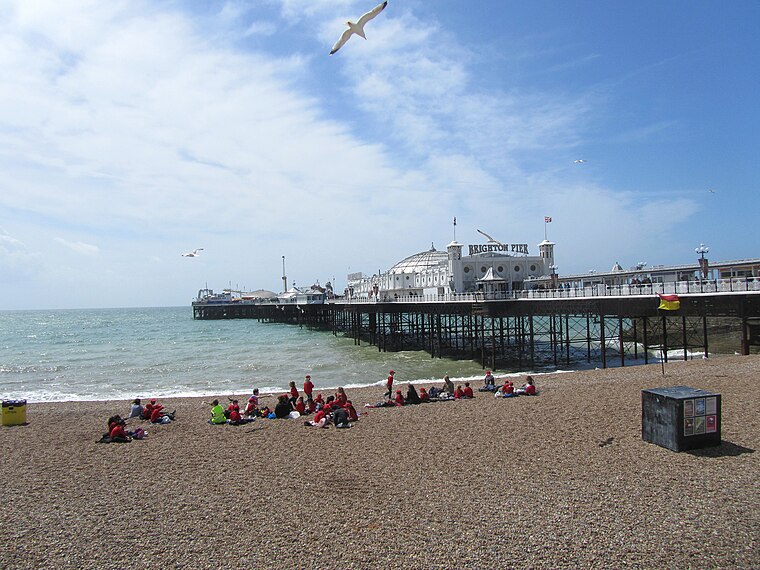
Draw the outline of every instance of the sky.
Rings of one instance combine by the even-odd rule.
[[[506,243],[527,243],[533,256],[545,234],[554,242],[559,275],[630,266],[696,262],[695,247],[706,244],[714,261],[760,257],[758,175],[760,157],[759,3],[754,0],[706,1],[390,0],[386,9],[365,27],[367,40],[354,36],[334,56],[327,55],[346,24],[374,6],[377,0],[123,1],[0,1],[0,309],[33,309],[188,305],[201,287],[282,291],[283,255],[289,286],[331,282],[342,292],[348,273],[385,271],[405,257],[434,247],[442,251],[454,236],[463,245],[486,242],[479,229]],[[180,254],[203,247],[194,259]]]

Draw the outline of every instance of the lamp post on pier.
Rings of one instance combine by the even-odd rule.
[[[548,267],[551,271],[551,276],[552,286],[553,290],[558,288],[558,274],[557,276],[558,265],[554,264],[552,264]]]
[[[696,253],[700,255],[699,261],[699,265],[701,273],[702,279],[707,279],[708,269],[708,260],[705,256],[709,251],[709,247],[704,245],[705,244],[700,244],[695,250]]]

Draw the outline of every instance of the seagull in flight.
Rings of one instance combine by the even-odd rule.
[[[476,231],[487,238],[488,238],[489,242],[490,243],[494,243],[498,245],[503,245],[503,244],[486,233],[478,229]]]
[[[578,159],[574,160],[575,165],[576,164],[580,164],[588,162],[584,159]]]
[[[195,257],[199,256],[199,251],[203,251],[204,248],[199,248],[195,249],[191,252],[180,254],[184,257]]]
[[[332,55],[338,51],[348,40],[352,34],[356,34],[365,39],[364,28],[367,22],[368,22],[374,18],[386,7],[388,2],[386,0],[368,12],[362,15],[356,23],[349,21],[346,22],[348,29],[344,31],[339,39],[332,48],[329,55]]]
[[[708,193],[709,192],[714,194],[715,193],[715,189],[708,189]]]

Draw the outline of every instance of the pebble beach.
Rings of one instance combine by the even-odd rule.
[[[27,405],[27,425],[0,428],[2,503],[0,510],[0,568],[267,568],[286,569],[349,568],[448,569],[495,568],[760,568],[760,397],[757,390],[760,356],[728,356],[706,360],[668,362],[664,376],[660,364],[534,376],[540,394],[500,400],[481,392],[472,400],[365,410],[364,404],[381,400],[382,386],[347,391],[362,417],[350,430],[306,428],[301,420],[258,420],[240,427],[208,425],[209,407],[197,398],[160,398],[168,410],[176,410],[177,421],[162,426],[129,419],[129,427],[144,426],[149,437],[126,444],[97,444],[109,416],[128,413],[128,401],[44,403]],[[641,440],[641,389],[683,385],[722,394],[722,445],[680,454]],[[397,387],[405,389],[403,370],[397,370]],[[218,394],[221,402],[234,395]]]

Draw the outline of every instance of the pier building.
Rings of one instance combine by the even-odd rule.
[[[354,273],[347,276],[346,297],[353,299],[391,300],[405,297],[448,296],[452,294],[473,293],[477,292],[505,296],[514,291],[523,290],[528,282],[549,276],[554,263],[554,243],[546,239],[537,245],[538,255],[530,255],[528,243],[502,243],[491,239],[488,243],[464,245],[454,240],[442,251],[437,250],[433,244],[429,250],[408,256],[397,263],[387,271],[370,276]]]

